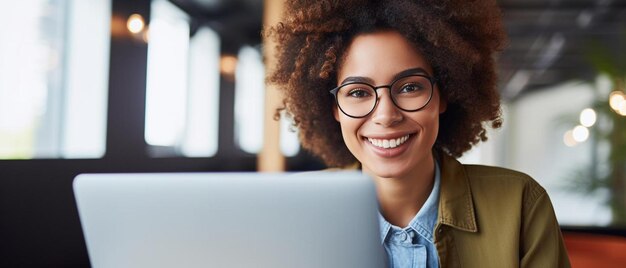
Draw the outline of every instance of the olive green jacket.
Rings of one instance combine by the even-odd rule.
[[[438,219],[435,229],[435,241],[441,267],[571,267],[560,230],[554,211],[546,191],[528,175],[503,168],[461,164],[455,159],[445,154],[439,154],[438,161],[441,171],[441,186]]]

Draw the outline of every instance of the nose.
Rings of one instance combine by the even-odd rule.
[[[378,102],[372,114],[371,118],[373,122],[384,127],[389,127],[394,125],[400,122],[403,118],[401,111],[396,107],[392,100],[388,90],[379,90],[378,98]]]

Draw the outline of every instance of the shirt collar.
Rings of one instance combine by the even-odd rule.
[[[425,203],[405,229],[410,228],[414,230],[425,239],[431,242],[434,241],[432,233],[437,222],[438,214],[438,207],[440,196],[441,174],[439,164],[435,160],[435,172],[433,188]],[[384,243],[392,228],[400,228],[392,226],[379,212],[379,223],[382,243]]]
[[[474,232],[478,231],[475,217],[475,213],[472,195],[468,177],[462,164],[452,157],[444,153],[441,153],[439,163],[441,163],[441,189],[439,203],[439,209],[438,222],[463,231]]]

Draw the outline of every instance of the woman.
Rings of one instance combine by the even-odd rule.
[[[501,121],[493,55],[502,48],[505,40],[500,11],[494,1],[442,1],[436,0],[356,1],[288,1],[283,22],[271,29],[270,33],[278,43],[278,64],[268,80],[283,90],[285,107],[299,129],[302,145],[325,161],[328,166],[347,167],[356,164],[375,181],[380,208],[381,240],[389,256],[390,267],[569,267],[569,262],[551,203],[544,189],[525,174],[497,167],[461,165],[456,159],[478,142],[487,140],[485,126],[500,127]]]

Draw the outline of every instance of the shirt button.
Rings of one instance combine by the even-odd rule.
[[[401,232],[401,239],[403,240],[407,240],[408,236],[407,233],[403,232],[402,234]]]

